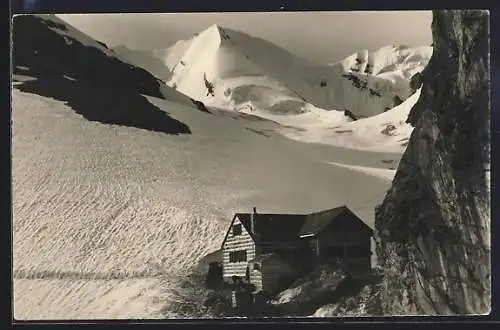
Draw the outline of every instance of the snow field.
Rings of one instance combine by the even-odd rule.
[[[265,137],[246,129],[252,125],[259,128],[260,122],[208,114],[158,99],[149,99],[191,127],[193,135],[173,136],[132,128],[89,122],[58,101],[13,90],[13,254],[16,294],[14,305],[16,315],[31,318],[45,317],[62,318],[81,312],[82,317],[119,317],[113,309],[101,310],[97,302],[85,309],[81,297],[98,295],[95,291],[108,286],[120,286],[117,280],[103,280],[107,275],[132,283],[179,276],[205,254],[219,248],[226,227],[234,212],[243,211],[254,205],[264,212],[307,212],[349,202],[354,211],[370,223],[373,206],[389,185],[380,180],[318,161],[297,150],[291,140],[275,137]],[[46,281],[47,288],[61,287],[53,292],[76,310],[73,314],[67,312],[67,307],[47,307],[51,299],[44,299],[44,294],[26,294],[38,281]],[[168,292],[175,289],[166,282],[159,287],[166,292],[162,304],[168,305]],[[116,303],[126,311],[131,302],[124,299]],[[354,187],[362,183],[370,186],[361,193]],[[94,284],[76,285],[83,279]],[[100,299],[108,301],[104,294]]]

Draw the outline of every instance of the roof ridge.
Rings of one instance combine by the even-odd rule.
[[[257,212],[256,215],[270,216],[274,215],[279,216],[306,216],[310,214],[311,213],[267,213]],[[236,215],[240,214],[241,215],[250,215],[255,213],[249,212],[239,212],[234,214],[236,214]]]
[[[254,214],[259,215],[267,215],[267,216],[271,215],[288,216],[286,215],[293,216],[305,216],[317,214],[343,208],[349,209],[350,208],[346,205],[348,204],[344,204],[339,206],[331,208],[325,209],[319,210],[321,211],[316,211],[305,213],[268,213],[258,212]],[[236,215],[241,214],[246,215],[250,215],[255,213],[252,212],[237,212]]]
[[[316,214],[330,211],[338,209],[347,208],[348,210],[348,206],[345,204],[343,205],[327,209],[324,209],[320,211],[316,211],[308,214]]]

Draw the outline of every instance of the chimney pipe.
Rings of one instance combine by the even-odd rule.
[[[253,235],[255,232],[254,224],[255,220],[254,215],[255,217],[256,211],[256,207],[253,207],[253,212],[251,212],[250,219],[251,231]]]

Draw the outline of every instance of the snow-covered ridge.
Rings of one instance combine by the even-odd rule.
[[[316,107],[331,110],[349,110],[359,116],[371,116],[382,112],[404,101],[412,92],[408,82],[411,76],[424,68],[432,53],[432,47],[412,47],[397,45],[384,47],[374,52],[362,51],[332,65],[316,65],[298,57],[268,41],[216,25],[212,25],[190,40],[177,42],[170,51],[166,51],[165,59],[172,68],[172,77],[168,83],[187,95],[198,98],[212,105],[237,110],[241,104],[249,102],[253,108],[266,110],[285,100],[294,101],[296,105],[288,113],[301,113],[302,105],[311,104]],[[280,100],[273,102],[269,100],[263,102],[261,98],[267,93]],[[213,86],[213,91],[207,90],[207,82]]]
[[[50,29],[61,35],[65,37],[70,38],[77,40],[83,44],[83,45],[93,47],[98,49],[107,55],[115,58],[115,55],[104,43],[97,41],[81,31],[77,29],[60,18],[56,15],[50,14],[40,14],[38,15],[30,15],[38,18],[47,24]],[[66,39],[68,44],[72,44],[70,39]]]
[[[216,25],[212,25],[189,40],[179,41],[168,49],[149,54],[129,50],[123,47],[117,53],[129,58],[130,64],[141,62],[143,67],[158,76],[169,77],[168,83],[175,95],[182,93],[214,107],[247,113],[278,122],[284,126],[280,131],[287,137],[304,142],[340,145],[350,148],[402,152],[412,129],[405,121],[409,111],[420,95],[412,90],[409,82],[412,76],[424,68],[432,54],[432,47],[412,47],[396,44],[383,47],[375,51],[362,50],[332,65],[320,66],[310,63],[267,41]],[[326,97],[335,107],[328,108],[315,106],[313,100],[323,102]],[[354,122],[343,110],[350,110],[359,120]]]
[[[113,47],[112,51],[122,60],[133,65],[139,65],[163,81],[167,81],[170,79],[171,73],[169,69],[165,65],[164,61],[159,57],[154,55],[151,51],[131,49],[123,45],[118,45],[120,46]]]
[[[405,45],[396,44],[382,47],[375,51],[363,50],[353,54],[331,66],[341,65],[345,71],[359,72],[370,75],[379,76],[388,76],[391,72],[400,74],[407,80],[426,65],[432,55],[432,47],[428,46],[412,47]]]
[[[170,71],[172,71],[174,67],[178,64],[181,58],[190,46],[192,42],[192,39],[188,40],[179,40],[173,45],[165,49],[157,50],[153,51],[154,56],[164,60],[165,65],[167,66]]]
[[[341,111],[329,111],[309,105],[304,113],[291,116],[276,115],[265,111],[252,111],[247,108],[241,111],[254,114],[281,124],[280,133],[287,137],[301,142],[333,145],[356,149],[383,152],[394,152],[399,153],[404,151],[413,128],[410,124],[406,123],[409,112],[420,96],[421,88],[401,104],[380,114],[354,121],[349,118]]]

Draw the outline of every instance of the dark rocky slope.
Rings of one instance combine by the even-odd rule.
[[[53,15],[21,15],[13,18],[12,37],[12,71],[14,81],[19,75],[35,79],[24,79],[13,87],[25,92],[40,95],[62,101],[74,111],[90,121],[132,127],[169,134],[191,134],[190,128],[185,124],[169,116],[167,112],[151,104],[143,95],[165,99],[163,90],[167,88],[164,83],[145,70],[121,61],[104,45],[83,34]],[[199,108],[204,104],[192,104]]]
[[[427,67],[413,84],[422,86],[421,97],[410,113],[408,120],[415,127],[391,187],[381,205],[377,208],[375,225],[379,263],[385,273],[381,295],[383,314],[483,314],[489,312],[491,291],[490,268],[489,111],[489,21],[487,12],[475,10],[457,11],[434,11],[432,27],[434,53]]]
[[[71,33],[67,34],[68,26],[62,23],[52,15],[23,15],[13,18],[12,36],[13,48],[13,73],[24,74],[27,67],[31,76],[40,77],[65,75],[73,79],[87,82],[95,88],[106,88],[119,89],[124,92],[140,93],[156,97],[163,98],[161,91],[161,82],[144,69],[123,62],[117,58],[106,54],[96,47],[85,45],[79,40],[73,37]]]

